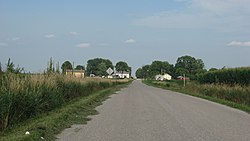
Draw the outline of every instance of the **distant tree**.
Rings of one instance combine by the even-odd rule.
[[[178,73],[180,73],[180,70],[183,71],[185,70],[187,74],[186,75],[194,79],[196,78],[196,74],[204,72],[205,70],[204,68],[205,66],[202,60],[201,59],[197,59],[193,57],[189,56],[183,56],[178,58],[176,63],[175,65],[176,73],[179,75],[183,75]]]
[[[183,68],[177,68],[175,71],[176,75],[179,76],[183,76],[184,74],[188,74],[189,73],[187,69]]]
[[[144,79],[150,78],[151,74],[150,76],[151,72],[150,74],[150,65],[144,65],[142,68],[142,73],[143,71],[142,75]]]
[[[146,65],[142,66],[142,68],[137,69],[136,74],[137,77],[140,78],[148,79],[151,78],[151,79],[155,77],[155,76],[159,74],[163,74],[167,73],[171,75],[175,74],[174,73],[174,66],[166,61],[154,61],[150,64],[152,65]]]
[[[210,68],[209,71],[215,71],[219,69],[216,68]]]
[[[143,72],[142,68],[138,68],[136,71],[136,77],[139,78],[143,78]]]
[[[172,75],[173,74],[172,70],[173,72],[173,65],[170,64],[166,61],[153,61],[151,65],[150,66],[150,74],[152,78],[156,76],[155,75],[159,74],[163,74],[167,73]]]
[[[64,74],[66,74],[66,70],[68,69],[72,70],[73,68],[71,63],[69,62],[71,61],[65,61],[62,65],[61,67],[63,75]]]
[[[121,72],[125,71],[126,72],[130,72],[131,71],[131,67],[129,67],[127,63],[123,61],[118,61],[120,62],[117,62],[115,66],[116,70],[117,71]]]
[[[76,70],[85,70],[85,67],[81,65],[77,65],[75,69]]]
[[[107,74],[106,70],[109,68],[109,67],[113,69],[114,68],[112,62],[110,60],[106,59],[98,58],[94,58],[96,59],[91,59],[87,61],[87,65],[86,72],[87,70],[87,75],[93,74],[97,76],[106,76]]]

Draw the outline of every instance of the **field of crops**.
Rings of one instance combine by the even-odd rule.
[[[19,122],[23,121],[40,114],[41,113],[45,113],[59,107],[75,98],[88,95],[96,91],[117,85],[118,84],[123,83],[128,80],[114,80],[99,78],[87,78],[83,79],[56,74],[46,75],[24,75],[7,74],[3,75],[0,75],[0,131],[4,130],[8,127],[13,125]]]
[[[200,74],[198,77],[198,81],[203,84],[206,83],[223,84],[236,85],[234,84],[241,85],[250,85],[250,67],[245,67],[243,68],[239,68],[223,69],[214,71],[210,71],[203,74]]]
[[[201,84],[195,81],[190,81],[186,82],[186,86],[184,88],[183,83],[183,81],[176,80],[159,82],[159,81],[146,80],[144,83],[155,86],[179,92],[188,94],[199,97],[204,98],[218,102],[220,102],[223,104],[228,104],[228,106],[236,106],[232,103],[238,104],[244,106],[250,107],[250,85],[241,85],[233,84],[235,85],[219,84],[214,83],[212,84]],[[245,109],[241,108],[243,110],[250,112],[249,108]]]

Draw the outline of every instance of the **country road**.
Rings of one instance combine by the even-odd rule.
[[[85,125],[75,125],[70,128],[63,131],[58,137],[58,141],[250,141],[250,115],[244,112],[211,102],[201,99],[182,94],[148,86],[143,84],[138,79],[130,85],[113,96],[96,109],[101,113],[90,117],[93,119]]]

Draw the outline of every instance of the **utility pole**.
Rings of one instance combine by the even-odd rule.
[[[73,60],[72,72],[72,77],[74,74],[74,62]]]
[[[185,83],[186,79],[185,81],[186,78],[184,73],[184,79],[183,77],[184,84],[184,88],[186,84],[185,85],[186,81]]]

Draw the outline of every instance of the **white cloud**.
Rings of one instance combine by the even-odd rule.
[[[17,41],[21,39],[20,37],[15,37],[10,40],[14,41]]]
[[[137,42],[133,39],[129,39],[124,42],[126,43],[133,43]]]
[[[4,47],[9,45],[6,43],[0,42],[0,47]]]
[[[86,48],[91,46],[91,44],[89,43],[79,43],[81,44],[77,44],[76,47],[82,48]]]
[[[174,0],[186,6],[181,10],[162,11],[142,18],[136,19],[132,22],[136,25],[157,28],[198,28],[219,29],[225,31],[233,31],[231,30],[244,31],[250,28],[250,21],[250,10],[249,6],[250,4],[250,0]]]
[[[250,1],[248,0],[191,0],[192,7],[197,8],[204,9],[202,10],[207,10],[214,13],[219,14],[219,15],[229,13],[227,14],[234,13],[249,13],[250,11],[249,7],[250,3]]]
[[[210,23],[208,22],[207,22],[205,17],[202,14],[198,13],[191,14],[183,12],[172,11],[168,12],[162,12],[155,15],[149,16],[145,18],[136,20],[133,22],[137,25],[139,25],[157,28],[198,28],[207,26]]]
[[[80,34],[77,32],[73,32],[75,31],[71,32],[70,33],[70,34],[75,36]]]
[[[47,38],[53,38],[57,37],[53,34],[48,34],[43,37]]]
[[[239,41],[233,41],[229,43],[226,45],[231,46],[246,46],[250,47],[250,41],[243,42]]]

